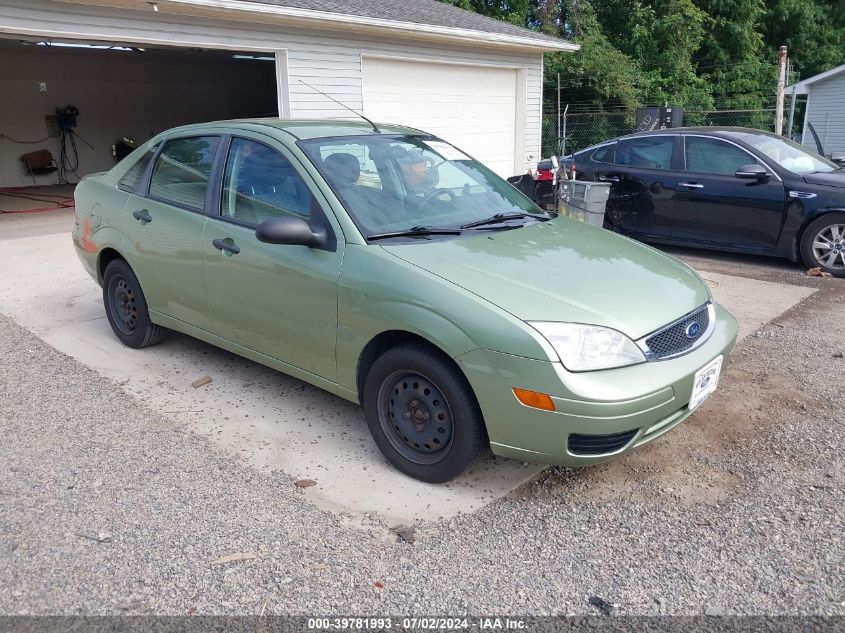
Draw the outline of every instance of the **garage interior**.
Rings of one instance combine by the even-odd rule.
[[[272,52],[203,49],[137,45],[128,43],[12,38],[0,40],[0,128],[0,213],[51,211],[72,206],[73,185],[87,174],[111,169],[122,155],[159,133],[177,125],[235,118],[279,116],[275,57]]]

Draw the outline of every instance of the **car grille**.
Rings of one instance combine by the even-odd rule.
[[[646,338],[644,342],[653,355],[653,359],[658,360],[676,356],[692,348],[706,333],[710,324],[710,313],[708,304],[666,328]],[[688,333],[690,327],[697,330],[694,335]]]
[[[568,438],[568,449],[571,454],[578,455],[598,455],[616,452],[626,446],[636,434],[639,429],[634,429],[627,431],[618,433],[602,435],[584,434],[570,434]]]

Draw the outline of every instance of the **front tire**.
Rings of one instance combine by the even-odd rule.
[[[103,298],[106,315],[114,333],[123,344],[132,348],[142,348],[159,343],[165,337],[166,329],[153,323],[150,319],[146,301],[136,276],[126,261],[121,259],[115,259],[107,265],[103,278]]]
[[[819,218],[809,224],[802,235],[800,246],[801,256],[808,269],[816,267],[837,277],[845,277],[845,213],[830,213]]]
[[[442,483],[452,480],[473,466],[487,444],[484,422],[474,394],[466,379],[452,361],[435,350],[420,344],[404,344],[388,350],[374,362],[365,380],[363,402],[367,422],[375,443],[386,458],[400,471],[416,479],[431,483]]]

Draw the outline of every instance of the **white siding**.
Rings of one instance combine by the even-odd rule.
[[[0,30],[10,33],[49,33],[56,37],[71,37],[242,50],[286,50],[289,79],[290,115],[294,118],[350,118],[350,113],[302,84],[304,80],[356,109],[362,108],[362,55],[394,56],[413,59],[508,66],[519,70],[518,77],[524,78],[524,110],[517,105],[517,112],[524,111],[524,124],[518,132],[524,148],[522,172],[540,158],[542,55],[468,46],[462,47],[395,39],[371,40],[360,34],[283,28],[244,22],[229,22],[146,11],[132,11],[73,4],[63,4],[46,0],[0,0],[3,15]]]
[[[376,120],[389,120],[433,133],[474,156],[482,157],[486,166],[505,178],[515,174],[515,140],[517,136],[516,93],[517,73],[515,69],[487,66],[409,61],[394,58],[364,57],[363,72],[364,109],[367,116]],[[522,162],[522,148],[518,161]]]
[[[808,122],[812,124],[821,141],[826,154],[833,152],[845,152],[845,72],[808,86],[808,103],[802,140],[803,144],[815,151],[816,146],[811,133],[807,126]]]

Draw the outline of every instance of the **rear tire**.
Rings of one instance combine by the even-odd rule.
[[[802,260],[808,268],[818,268],[837,277],[845,277],[845,213],[836,212],[827,214],[811,222],[804,231],[801,238],[800,249]]]
[[[108,264],[103,276],[103,301],[108,320],[116,337],[125,345],[132,348],[141,348],[157,344],[164,338],[167,329],[153,323],[150,319],[146,301],[136,276],[126,261],[122,259],[115,259]]]
[[[363,403],[368,426],[376,444],[385,457],[400,471],[416,479],[431,483],[442,483],[454,479],[472,467],[488,443],[483,419],[473,391],[463,375],[450,359],[437,351],[420,344],[403,344],[389,350],[375,360],[366,377],[363,393]]]

